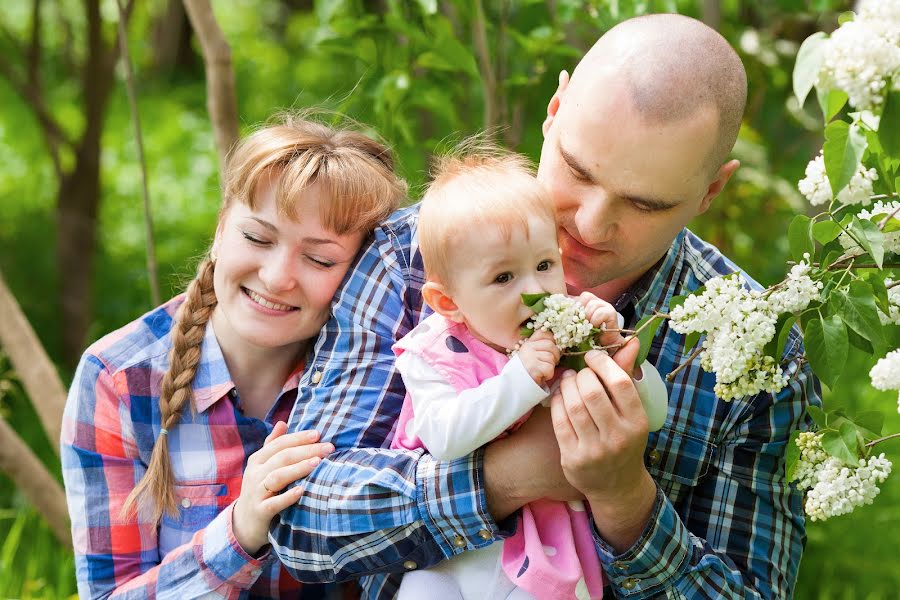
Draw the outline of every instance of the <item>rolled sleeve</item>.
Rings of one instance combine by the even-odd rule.
[[[234,502],[213,519],[205,530],[198,531],[199,543],[194,544],[194,550],[197,561],[211,577],[209,582],[213,588],[226,584],[242,589],[249,589],[263,572],[265,567],[275,558],[269,548],[261,557],[251,557],[236,540],[233,529]]]
[[[633,546],[624,553],[619,554],[601,538],[595,528],[593,534],[599,557],[611,585],[615,587],[618,596],[644,598],[656,593],[673,579],[683,574],[689,564],[688,558],[693,552],[692,536],[661,489],[657,487],[656,498],[647,526]]]
[[[483,450],[479,449],[472,454],[450,461],[440,461],[426,454],[419,461],[417,468],[417,499],[419,511],[428,530],[447,558],[465,551],[486,546],[497,539],[511,535],[511,530],[499,527],[488,511],[483,479]]]

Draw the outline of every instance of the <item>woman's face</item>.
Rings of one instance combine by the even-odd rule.
[[[240,202],[234,203],[223,216],[217,231],[214,247],[217,257],[214,275],[214,286],[218,304],[212,319],[221,346],[235,349],[244,346],[271,349],[298,349],[302,342],[315,337],[329,317],[332,298],[358,251],[365,235],[361,232],[339,235],[325,229],[320,218],[320,205],[331,200],[322,187],[313,184],[296,202],[296,221],[278,213],[275,198],[275,179],[260,183],[255,210]]]

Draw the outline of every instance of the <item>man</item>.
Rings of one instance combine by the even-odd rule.
[[[402,573],[502,538],[511,531],[513,511],[535,498],[586,498],[591,507],[597,549],[613,594],[624,597],[790,597],[805,537],[800,495],[784,483],[784,453],[790,432],[801,423],[806,404],[819,401],[817,387],[807,367],[792,359],[803,351],[795,331],[783,359],[793,382],[776,396],[766,394],[725,403],[713,396],[714,375],[701,372],[696,360],[678,372],[670,385],[669,414],[664,428],[648,437],[646,420],[628,373],[637,345],[622,348],[613,359],[597,353],[587,355],[588,369],[565,375],[548,411],[540,410],[516,433],[466,457],[446,463],[416,452],[385,450],[403,399],[403,384],[392,368],[391,344],[422,319],[422,267],[415,243],[416,207],[399,212],[379,231],[336,300],[333,318],[322,335],[291,420],[291,429],[315,428],[338,448],[304,483],[305,497],[273,524],[270,539],[286,567],[301,580],[330,580],[361,576],[366,598],[391,598]],[[735,271],[734,264],[683,228],[690,219],[705,211],[739,165],[726,158],[736,138],[746,95],[745,73],[737,55],[717,33],[697,21],[679,15],[656,15],[625,21],[603,36],[578,65],[570,81],[564,72],[549,104],[538,176],[554,197],[560,215],[560,239],[569,290],[573,296],[588,290],[615,304],[631,325],[643,315],[666,310],[672,296],[689,293],[713,277]],[[691,354],[681,335],[662,325],[648,357],[663,373],[672,371]]]

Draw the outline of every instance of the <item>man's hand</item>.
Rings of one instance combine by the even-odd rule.
[[[549,332],[541,330],[535,332],[523,342],[517,353],[527,372],[538,385],[546,384],[553,376],[557,365],[560,359],[560,351],[554,340],[554,336]]]
[[[617,550],[625,551],[638,539],[649,517],[655,498],[655,484],[643,464],[643,455],[648,435],[647,418],[629,374],[621,366],[632,367],[639,348],[638,339],[633,339],[612,358],[601,352],[590,352],[585,356],[588,367],[576,373],[569,371],[563,374],[558,391],[551,401],[553,426],[560,447],[562,468],[568,481],[585,495],[591,507],[599,534]]]
[[[510,435],[487,446],[484,459],[484,473],[488,508],[495,520],[501,520],[528,502],[545,497],[563,501],[584,499],[584,495],[570,484],[561,468],[559,448],[553,429],[549,410],[538,406],[523,426]]]

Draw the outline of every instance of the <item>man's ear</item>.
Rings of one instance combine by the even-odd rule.
[[[547,116],[542,126],[543,135],[546,136],[549,129],[558,111],[561,101],[562,96],[566,89],[569,83],[569,73],[564,70],[559,73],[559,86],[548,104],[547,112]]]
[[[712,201],[722,190],[741,164],[738,160],[734,159],[723,164],[717,173],[715,179],[711,182],[701,203],[698,210],[697,215],[704,213],[709,207]]]
[[[454,322],[463,322],[463,317],[457,305],[448,294],[446,288],[440,283],[430,281],[425,283],[422,289],[423,300],[437,313]]]

